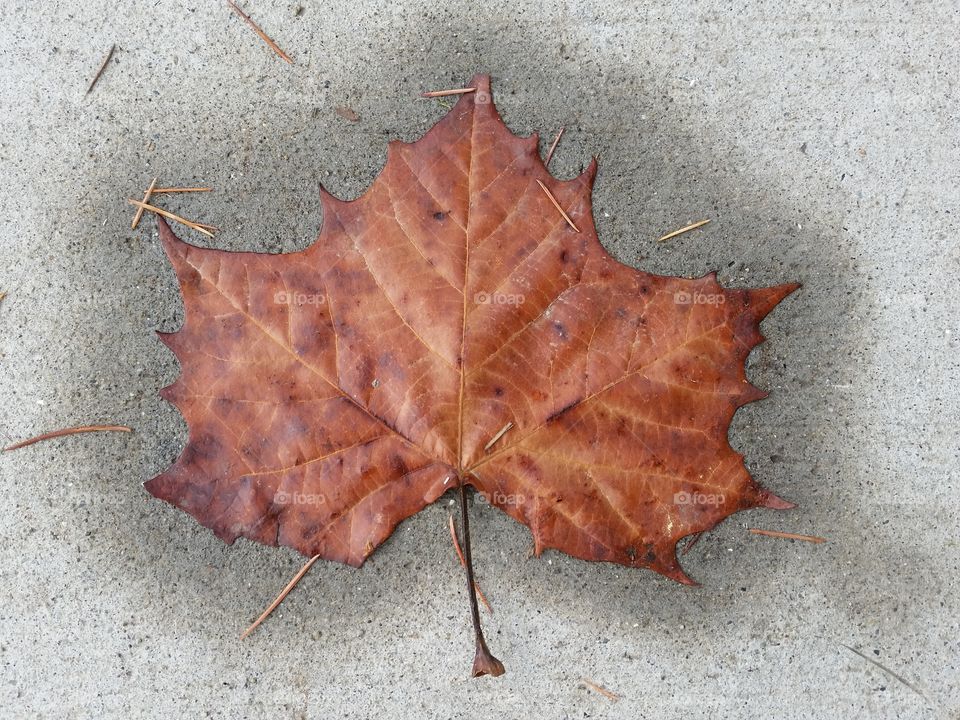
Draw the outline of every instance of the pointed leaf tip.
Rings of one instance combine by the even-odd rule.
[[[676,554],[676,544],[669,551],[668,557],[663,561],[658,561],[651,565],[651,569],[676,582],[691,587],[699,586],[699,583],[692,579],[682,568]]]
[[[171,238],[178,239],[163,216],[156,214],[155,217],[159,235],[161,239],[161,241],[166,242]]]
[[[476,73],[471,79],[469,83],[469,87],[474,87],[476,93],[485,92],[488,94],[491,92],[491,76],[487,73]]]
[[[788,296],[802,287],[800,283],[789,283],[765,288],[750,290],[750,303],[753,309],[753,316],[757,322],[762,320],[783,300]]]
[[[743,405],[758,401],[766,398],[769,396],[769,392],[761,389],[749,383],[740,396],[740,403]]]
[[[593,156],[587,167],[580,176],[585,180],[587,186],[592,190],[595,182],[598,170],[598,160],[597,156]]]
[[[796,504],[783,499],[768,490],[763,490],[759,499],[760,501],[758,506],[778,510],[787,510],[795,508]]]
[[[186,249],[193,246],[179,238],[162,216],[157,215],[157,227],[160,240],[166,254],[173,264],[175,268],[179,268],[179,262],[185,255]]]

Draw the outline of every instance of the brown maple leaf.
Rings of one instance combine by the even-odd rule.
[[[184,243],[160,220],[160,236],[180,281],[187,319],[180,332],[160,335],[182,364],[181,378],[161,392],[185,415],[190,440],[175,465],[146,484],[151,493],[185,510],[228,543],[240,536],[359,566],[400,522],[464,483],[531,529],[537,554],[550,547],[580,558],[651,569],[688,584],[674,551],[680,538],[709,529],[733,512],[759,506],[790,507],[754,482],[726,436],[736,409],[765,395],[746,380],[744,362],[762,338],[757,325],[797,284],[758,289],[723,289],[713,273],[695,280],[641,273],[612,259],[597,240],[589,202],[597,163],[569,182],[553,179],[538,154],[538,137],[514,137],[494,110],[487,76],[477,76],[454,108],[416,143],[390,142],[386,166],[364,195],[347,203],[322,190],[323,226],[316,243],[301,252],[273,255],[204,249]],[[579,230],[567,223],[537,180],[546,187]],[[498,671],[482,657],[475,671]]]

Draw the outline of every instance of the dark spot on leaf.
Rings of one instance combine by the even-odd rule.
[[[390,460],[391,469],[396,476],[401,476],[406,475],[408,471],[408,467],[403,458],[397,454],[393,454]]]
[[[564,407],[549,416],[546,421],[548,423],[555,421],[558,417],[562,415],[575,406],[576,406],[579,401],[579,399],[570,403]]]

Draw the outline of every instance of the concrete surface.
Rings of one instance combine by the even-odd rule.
[[[727,2],[508,4],[248,0],[244,6],[297,62],[285,65],[222,2],[1,1],[0,6],[0,289],[9,293],[0,306],[0,439],[4,444],[51,428],[95,422],[129,423],[136,433],[78,436],[0,456],[0,714],[4,717],[182,717],[905,718],[960,717],[960,579],[958,575],[958,238],[960,12],[955,2],[767,2],[739,9]],[[473,519],[478,577],[497,611],[485,621],[490,642],[509,670],[500,680],[467,678],[472,649],[463,579],[447,539],[448,498],[408,521],[361,571],[320,562],[263,628],[243,643],[237,636],[301,565],[298,555],[241,541],[228,548],[184,514],[147,496],[140,484],[173,461],[185,441],[185,423],[156,393],[178,374],[177,364],[152,331],[176,329],[183,313],[151,220],[130,232],[127,197],[136,197],[155,175],[168,184],[211,184],[211,195],[164,198],[165,207],[222,227],[212,245],[229,249],[290,250],[308,245],[320,227],[319,182],[341,196],[356,196],[379,171],[388,138],[414,139],[445,111],[417,92],[457,85],[483,69],[492,73],[499,108],[516,133],[566,131],[553,169],[569,177],[595,152],[601,161],[594,203],[601,239],[620,260],[660,272],[695,276],[717,267],[725,283],[745,286],[799,280],[806,286],[765,322],[766,343],[752,355],[751,377],[772,396],[738,413],[731,436],[759,480],[800,506],[789,513],[758,511],[737,516],[700,542],[683,563],[703,587],[690,590],[655,576],[552,554],[528,561],[529,532],[496,510],[478,505]],[[824,546],[751,536],[751,526],[827,536]],[[662,245],[653,238],[703,216],[714,224]],[[112,42],[118,50],[93,93],[83,92]],[[584,676],[623,696],[616,704],[586,687]],[[355,124],[334,113],[341,104],[361,115]]]

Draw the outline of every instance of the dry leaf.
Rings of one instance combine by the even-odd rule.
[[[228,543],[241,536],[358,566],[403,521],[464,479],[489,501],[532,529],[537,553],[555,547],[576,557],[649,568],[681,582],[690,582],[676,559],[676,544],[684,536],[707,530],[736,510],[790,506],[755,483],[726,437],[736,408],[765,396],[745,378],[745,357],[762,339],[757,325],[797,284],[750,290],[721,288],[713,273],[696,280],[639,272],[612,259],[597,240],[589,203],[597,162],[575,179],[559,182],[543,167],[536,136],[517,138],[504,126],[491,100],[489,78],[479,75],[450,112],[417,143],[390,142],[386,167],[365,194],[349,203],[322,192],[324,223],[317,241],[303,252],[275,255],[202,249],[179,241],[160,219],[162,241],[180,281],[187,319],[180,332],[161,336],[182,364],[182,376],[162,393],[181,410],[190,428],[189,442],[175,465],[146,484],[151,493],[189,512]],[[581,232],[567,223],[537,183],[543,183]],[[510,422],[513,426],[491,447],[487,443]]]

